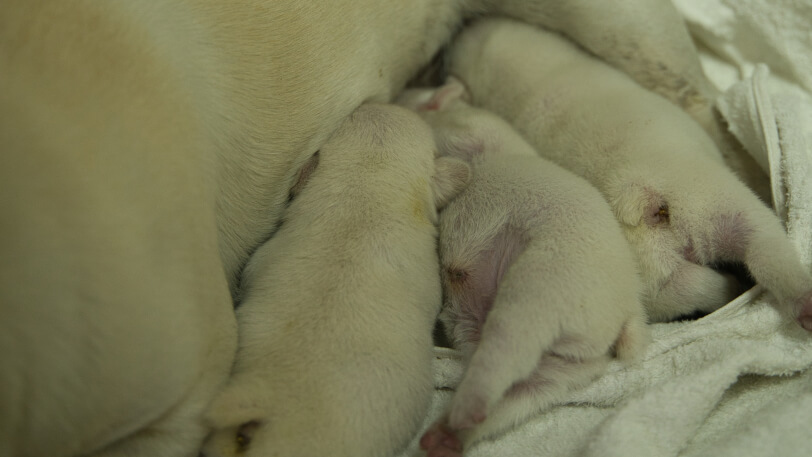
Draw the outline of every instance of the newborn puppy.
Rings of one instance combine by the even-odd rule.
[[[714,103],[720,93],[703,73],[696,49],[689,35],[683,19],[671,0],[640,0],[606,1],[582,0],[527,2],[496,0],[501,6],[491,13],[513,18],[560,33],[591,53],[621,70],[644,87],[657,93],[680,107],[702,125],[722,152],[724,161],[763,201],[770,201],[769,177],[728,131],[726,123],[714,110]]]
[[[318,162],[292,200],[280,230],[253,255],[244,273],[244,300],[237,310],[240,339],[235,369],[229,384],[215,399],[206,416],[215,430],[205,444],[202,456],[310,456],[376,457],[392,455],[407,443],[422,423],[431,394],[432,327],[442,298],[436,246],[436,210],[464,186],[470,173],[468,164],[453,158],[437,158],[430,128],[413,113],[396,106],[364,105],[355,112],[319,152]]]
[[[812,331],[812,278],[801,264],[777,217],[725,167],[712,141],[692,119],[664,99],[638,86],[627,76],[596,59],[555,34],[509,20],[491,20],[478,23],[461,34],[450,53],[450,72],[464,81],[475,104],[494,111],[512,123],[543,156],[587,179],[603,193],[623,227],[639,262],[645,288],[644,300],[651,320],[663,321],[698,310],[709,312],[729,301],[741,290],[734,279],[711,268],[718,262],[742,262],[755,280],[773,293],[798,319],[805,328]]]
[[[586,181],[544,159],[505,121],[482,109],[474,108],[460,100],[465,88],[453,80],[438,90],[408,90],[398,101],[419,111],[434,129],[441,152],[472,161],[474,177],[471,183],[440,215],[440,253],[445,296],[441,320],[454,346],[463,352],[468,367],[452,401],[448,416],[425,434],[421,443],[430,456],[442,456],[509,429],[566,394],[569,390],[585,385],[602,373],[612,356],[628,361],[641,353],[648,341],[646,317],[639,297],[641,286],[632,254],[610,209],[598,191]]]

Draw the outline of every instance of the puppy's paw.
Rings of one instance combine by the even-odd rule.
[[[462,444],[454,431],[449,426],[445,424],[446,420],[442,419],[430,427],[421,438],[420,443],[421,449],[426,450],[426,457],[462,457]]]
[[[460,391],[455,396],[452,402],[451,410],[449,416],[449,426],[455,430],[465,430],[473,428],[485,421],[487,417],[488,407],[488,402],[485,396],[479,395],[473,392],[468,392]]]

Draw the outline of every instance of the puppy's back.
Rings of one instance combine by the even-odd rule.
[[[234,380],[213,406],[209,416],[225,433],[214,437],[205,450],[210,453],[234,438],[233,427],[256,421],[260,424],[245,455],[370,456],[385,455],[405,445],[422,421],[431,394],[431,330],[439,307],[440,289],[435,242],[436,230],[430,221],[431,201],[429,181],[434,162],[433,142],[428,128],[413,114],[399,108],[364,108],[349,119],[320,152],[319,164],[291,205],[279,232],[256,253],[246,269],[246,296],[238,311],[241,339]],[[260,405],[240,413],[241,404],[252,403]]]

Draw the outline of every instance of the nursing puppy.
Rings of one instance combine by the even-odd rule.
[[[734,279],[711,268],[716,262],[742,262],[755,280],[773,293],[808,330],[812,330],[812,278],[799,261],[776,216],[724,166],[713,143],[692,119],[662,98],[644,89],[621,73],[585,53],[556,34],[509,20],[484,21],[463,32],[451,51],[450,71],[464,81],[476,105],[495,111],[517,127],[537,150],[545,157],[587,179],[601,191],[621,223],[639,261],[645,287],[644,300],[651,320],[665,320],[697,310],[713,311],[740,292]]]
[[[311,456],[376,457],[393,455],[415,435],[426,413],[431,395],[432,328],[442,298],[436,246],[437,210],[464,186],[470,173],[467,163],[451,158],[434,158],[436,149],[429,127],[412,112],[396,106],[364,105],[354,113],[320,150],[318,164],[289,208],[279,231],[254,254],[244,273],[244,300],[236,311],[240,335],[234,375],[223,392],[217,395],[207,416],[216,431],[203,448],[203,456]]]
[[[409,90],[398,101],[419,111],[433,127],[441,152],[473,162],[473,182],[440,214],[440,254],[445,295],[441,320],[453,346],[463,352],[468,367],[451,403],[449,415],[423,437],[422,444],[430,456],[448,455],[448,439],[467,448],[480,439],[501,433],[600,375],[613,355],[628,362],[641,354],[648,340],[645,312],[640,301],[640,283],[632,253],[611,210],[599,192],[586,181],[542,158],[505,120],[460,101],[464,88],[454,80],[437,90]]]
[[[186,456],[196,451],[205,432],[199,413],[228,376],[236,342],[232,303],[241,269],[252,252],[271,235],[281,217],[298,171],[355,108],[367,100],[389,101],[434,55],[465,17],[482,13],[504,14],[555,28],[679,103],[679,94],[698,92],[703,76],[685,28],[669,0],[612,2],[532,0],[420,0],[393,3],[365,0],[310,2],[295,0],[159,0],[150,1],[4,0],[0,6],[0,263],[0,455],[57,457],[95,455]]]

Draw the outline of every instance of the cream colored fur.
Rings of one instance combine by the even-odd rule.
[[[0,163],[1,252],[0,277],[0,454],[18,457],[93,455],[193,456],[206,431],[198,416],[228,374],[237,341],[229,289],[235,290],[237,274],[252,249],[270,235],[281,214],[297,169],[356,107],[368,99],[387,100],[436,51],[460,16],[455,2],[424,1],[385,6],[373,1],[302,2],[290,0],[260,1],[70,1],[11,0],[0,5],[0,137],[4,149]]]
[[[433,56],[464,16],[488,11],[556,27],[626,70],[648,69],[635,76],[654,86],[685,70],[689,88],[696,80],[692,63],[660,66],[661,62],[683,62],[685,45],[691,46],[679,20],[646,14],[650,1],[598,2],[561,8],[562,2],[538,0],[417,0],[408,2],[264,0],[59,0],[4,0],[0,10],[0,253],[0,455],[25,457],[193,455],[205,431],[198,414],[227,376],[236,344],[231,305],[241,269],[251,253],[276,228],[298,171],[355,108],[369,100],[388,101]],[[625,46],[607,46],[596,30],[635,43],[657,43],[630,54]],[[683,30],[674,42],[659,39],[664,29]]]
[[[643,86],[659,94],[689,113],[706,131],[717,145],[726,164],[765,202],[771,202],[769,180],[767,175],[729,132],[725,123],[714,107],[719,92],[703,73],[696,50],[680,15],[670,0],[628,0],[616,1],[568,0],[563,2],[544,2],[543,9],[533,2],[506,2],[503,8],[510,16],[560,33],[577,43],[585,50],[626,73]],[[545,19],[535,20],[540,11]]]
[[[649,340],[645,313],[640,300],[641,285],[632,253],[610,208],[599,192],[586,181],[542,158],[511,126],[495,115],[461,102],[462,86],[455,80],[434,91],[410,91],[401,96],[401,102],[415,107],[432,126],[442,153],[471,160],[475,175],[470,185],[440,213],[440,255],[446,296],[440,318],[454,346],[462,351],[469,365],[449,407],[447,426],[459,432],[465,449],[484,438],[501,434],[601,374],[614,355],[628,362],[640,356]],[[429,449],[428,456],[442,455],[439,449]],[[420,104],[427,94],[432,98]]]
[[[588,180],[600,190],[613,209],[637,255],[645,287],[644,299],[651,319],[665,320],[697,310],[712,311],[731,299],[740,291],[734,279],[711,268],[718,261],[739,261],[746,265],[755,280],[770,290],[795,317],[803,309],[802,322],[810,309],[812,277],[801,265],[776,216],[726,168],[713,142],[690,117],[662,98],[640,87],[626,76],[585,53],[556,34],[510,20],[492,20],[479,23],[462,34],[452,49],[450,71],[464,81],[475,103],[500,114],[517,127],[542,155]]]
[[[321,149],[318,166],[288,211],[278,233],[255,253],[244,272],[245,298],[237,310],[240,340],[233,379],[216,398],[207,416],[216,430],[203,449],[206,456],[320,456],[373,457],[394,455],[419,429],[431,396],[432,329],[442,299],[436,245],[436,206],[449,200],[466,185],[470,171],[466,162],[448,158],[437,158],[430,129],[413,113],[400,107],[367,105],[360,108]],[[238,433],[251,443],[236,444]]]

